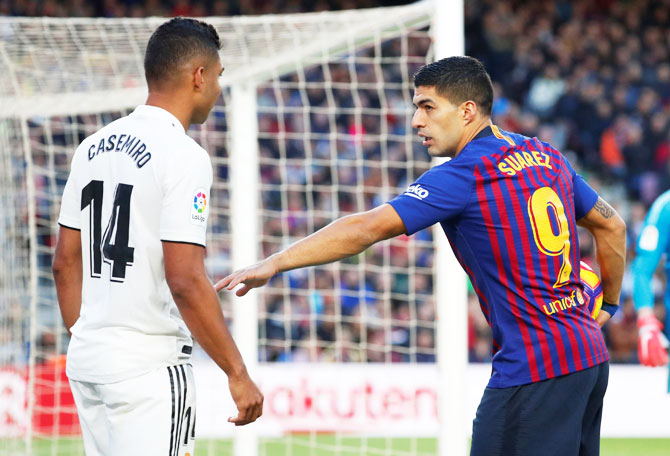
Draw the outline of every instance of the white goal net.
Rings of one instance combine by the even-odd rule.
[[[232,268],[269,255],[346,214],[371,209],[399,194],[431,165],[428,154],[414,138],[411,123],[412,73],[433,58],[430,28],[433,3],[421,2],[401,7],[309,14],[206,19],[221,35],[224,92],[207,122],[188,131],[210,153],[215,171],[206,263],[213,280],[226,275]],[[224,378],[197,349],[193,358],[198,386],[197,455],[436,455],[439,429],[436,354],[435,246],[430,229],[409,237],[404,236],[376,245],[363,254],[340,263],[285,273],[244,301],[222,293],[222,304],[251,372],[267,396],[264,417],[248,429],[234,429],[224,421],[233,413]],[[149,34],[165,19],[56,19],[0,18],[0,146],[0,440],[0,455],[34,454],[65,455],[83,454],[77,417],[64,372],[67,338],[57,305],[51,269],[61,195],[75,147],[87,136],[146,100],[142,61]]]

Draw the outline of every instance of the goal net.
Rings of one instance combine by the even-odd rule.
[[[433,3],[421,2],[401,7],[309,14],[205,19],[217,28],[223,43],[223,94],[206,123],[188,131],[211,155],[215,175],[208,235],[207,264],[210,277],[219,279],[236,266],[271,254],[344,215],[370,209],[398,195],[430,166],[430,159],[411,131],[413,72],[433,58],[430,28]],[[430,229],[414,235],[383,242],[344,262],[281,274],[245,301],[222,293],[222,305],[251,372],[266,396],[265,415],[256,425],[234,430],[225,420],[234,413],[223,374],[197,349],[193,358],[198,386],[197,455],[435,455],[439,430],[436,358],[435,246]],[[65,455],[83,454],[77,416],[64,372],[68,339],[59,313],[51,271],[60,199],[74,149],[87,136],[146,101],[142,54],[149,36],[164,19],[96,19],[0,18],[0,68],[5,76],[0,85],[0,263],[0,455],[34,454]]]

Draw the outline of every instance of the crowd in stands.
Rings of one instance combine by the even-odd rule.
[[[216,16],[247,15],[308,12],[350,9],[403,4],[410,2],[399,0],[203,0],[40,0],[0,0],[0,15],[28,16],[75,17],[137,17],[160,16],[188,16],[193,17]]]
[[[466,53],[482,60],[493,78],[496,97],[492,120],[503,129],[540,137],[565,153],[593,186],[625,217],[629,232],[628,265],[633,261],[635,242],[650,203],[670,185],[670,0],[578,0],[574,1],[474,0],[465,2]],[[298,77],[288,76],[277,85],[259,88],[259,106],[268,108],[259,116],[263,220],[263,252],[264,256],[328,223],[335,215],[369,209],[395,196],[373,191],[383,186],[400,192],[430,165],[424,150],[416,145],[407,148],[404,137],[413,134],[400,113],[407,109],[406,87],[358,88],[355,102],[349,89],[331,91],[339,107],[363,106],[376,114],[359,118],[344,114],[333,117],[325,110],[332,102],[323,86],[314,85],[305,90],[297,88]],[[429,362],[435,360],[432,235],[426,230],[409,239],[401,237],[339,267],[325,267],[285,274],[271,281],[261,312],[261,357],[267,361],[313,360]],[[287,13],[397,4],[402,2],[338,0],[213,1],[107,0],[102,1],[0,0],[0,14],[68,16],[190,16]],[[612,361],[636,362],[637,321],[631,297],[631,274],[627,270],[622,299],[622,308],[604,329]],[[469,344],[471,361],[491,360],[490,331],[472,291],[469,295]],[[413,72],[421,62],[411,60],[403,67],[390,65],[383,67],[384,81],[400,81],[399,71]],[[586,234],[580,236],[582,259],[596,267],[592,238]],[[347,84],[352,80],[346,65],[330,66],[332,82]],[[356,67],[358,82],[376,82],[376,67],[361,65]],[[653,285],[659,304],[666,284],[660,268]],[[410,41],[412,56],[426,54],[427,40]],[[388,43],[382,51],[386,57],[400,56],[398,43]],[[321,80],[323,68],[306,72],[306,82]],[[383,264],[394,272],[390,278],[374,265]],[[341,136],[334,140],[329,132],[333,123]],[[381,159],[389,164],[383,177],[378,164]],[[227,171],[223,165],[218,171],[219,178],[226,179]],[[306,118],[309,122],[309,139],[305,140]],[[336,150],[337,162],[327,162]],[[212,155],[224,155],[223,146]],[[304,106],[312,108],[305,118]]]
[[[670,187],[670,26],[670,2],[663,0],[589,0],[544,2],[480,0],[466,3],[466,52],[483,61],[495,82],[496,98],[493,115],[495,121],[501,128],[543,138],[576,162],[591,183],[609,199],[626,220],[628,228],[628,268],[633,261],[635,244],[647,209],[656,197]],[[621,362],[636,362],[636,330],[635,308],[631,298],[631,273],[627,270],[622,299],[622,308],[604,329],[612,359]],[[590,236],[580,236],[583,257],[591,264],[596,264]],[[654,284],[657,303],[661,303],[665,280],[661,268]],[[663,317],[663,305],[657,305],[659,317]]]

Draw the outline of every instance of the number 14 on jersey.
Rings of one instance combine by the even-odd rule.
[[[115,191],[112,212],[103,237],[101,228],[104,187],[103,181],[92,180],[82,189],[81,202],[81,211],[90,206],[89,234],[90,242],[90,266],[91,276],[95,278],[101,278],[102,261],[110,265],[111,271],[110,280],[114,282],[123,282],[126,276],[126,268],[132,265],[134,258],[134,247],[129,247],[130,203],[133,186],[125,184],[118,184]]]

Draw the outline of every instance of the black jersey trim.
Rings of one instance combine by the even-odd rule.
[[[180,440],[180,429],[182,413],[182,389],[183,389],[181,380],[178,368],[174,366],[175,373],[177,384],[177,409],[176,420],[177,418],[175,433],[175,447],[172,456],[178,456],[178,452]]]
[[[58,224],[62,227],[76,231],[81,231],[81,229],[72,227],[69,226],[59,222]]]
[[[175,390],[173,374],[171,368],[172,367],[167,367],[168,371],[170,380],[172,401],[171,412],[171,420],[170,443],[170,450],[168,456],[173,456],[174,435],[175,425]]]
[[[178,372],[181,371],[183,387],[183,392],[182,405],[177,436],[178,436],[178,442],[181,443],[181,437],[183,429],[184,420],[186,412],[187,387],[186,376],[183,365],[178,365]],[[177,367],[174,368],[177,369]]]
[[[164,242],[178,244],[186,244],[198,246],[205,248],[207,247],[203,244],[193,242],[181,241],[167,240],[161,239],[161,242]]]

